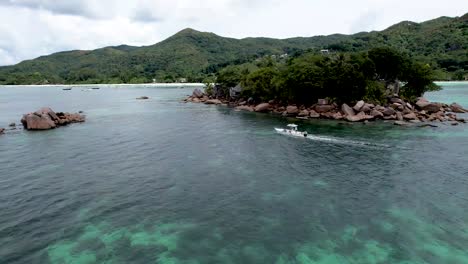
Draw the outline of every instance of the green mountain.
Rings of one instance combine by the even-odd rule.
[[[239,64],[268,55],[280,55],[286,53],[291,56],[305,52],[318,52],[322,49],[327,49],[333,52],[357,52],[380,46],[390,46],[407,53],[429,64],[438,69],[440,79],[463,79],[468,73],[468,13],[463,16],[453,18],[443,17],[421,23],[405,21],[392,26],[382,31],[363,32],[352,35],[337,34],[326,36],[304,37],[285,39],[257,38],[234,39],[222,37],[212,33],[202,32],[191,29],[185,29],[163,41],[150,46],[136,47],[125,45],[103,48],[90,51],[78,50],[57,53],[22,62],[16,65],[0,67],[0,84],[84,83],[139,83],[150,82],[154,79],[160,82],[172,82],[182,78],[192,81],[201,81],[207,74],[215,72],[221,68],[231,64]]]

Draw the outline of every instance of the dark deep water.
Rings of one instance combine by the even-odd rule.
[[[181,89],[138,86],[111,86],[88,92],[77,86],[71,91],[62,91],[62,87],[0,87],[0,127],[19,121],[22,114],[47,105],[58,111],[85,111],[88,122],[44,132],[9,131],[0,137],[0,263],[231,263],[468,263],[468,125],[453,126],[441,124],[436,128],[398,127],[382,122],[367,124],[343,124],[331,121],[298,122],[302,128],[317,136],[313,139],[291,138],[273,133],[273,128],[287,124],[290,120],[262,114],[238,112],[222,107],[180,103],[180,99],[191,92],[192,88]],[[468,83],[444,85],[446,90],[427,96],[440,101],[456,101],[468,107]],[[152,98],[147,101],[134,100],[143,94]]]

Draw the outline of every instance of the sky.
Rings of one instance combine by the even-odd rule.
[[[302,36],[328,35],[335,33],[351,34],[362,31],[381,30],[401,21],[408,20],[419,22],[443,16],[460,16],[468,12],[468,0],[331,0],[325,1],[309,0],[141,0],[0,0],[0,65],[11,65],[26,59],[30,59],[60,51],[79,49],[86,50],[108,46],[124,44],[140,46],[154,44],[188,27],[201,31],[213,32],[222,36],[238,38],[251,37],[263,37],[284,38]]]

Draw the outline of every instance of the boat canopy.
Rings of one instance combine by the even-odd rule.
[[[286,126],[294,128],[298,127],[298,125],[293,124],[289,124]]]

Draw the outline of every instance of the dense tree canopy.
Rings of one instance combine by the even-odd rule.
[[[378,47],[367,52],[355,53],[348,53],[328,55],[320,55],[309,53],[284,61],[273,61],[271,57],[249,64],[233,67],[232,66],[220,71],[217,81],[221,87],[233,87],[240,82],[244,88],[243,97],[251,97],[263,101],[274,99],[285,102],[311,104],[320,98],[328,98],[337,103],[348,103],[363,99],[378,103],[394,92],[385,90],[388,85],[397,83],[402,85],[401,95],[409,99],[414,99],[427,91],[435,89],[433,69],[429,65],[418,62],[407,55],[387,47]]]

